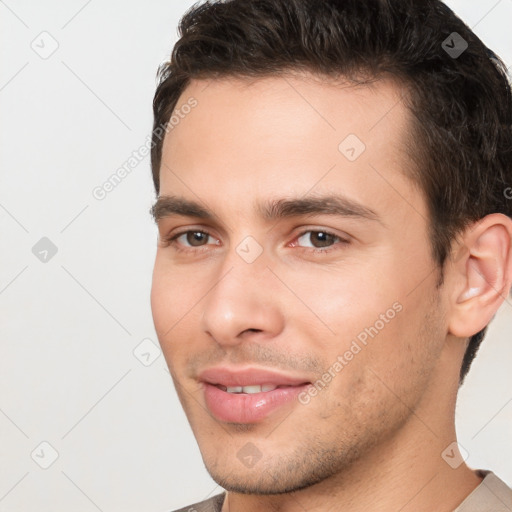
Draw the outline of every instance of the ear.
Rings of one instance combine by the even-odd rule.
[[[512,219],[505,215],[496,213],[484,217],[464,231],[459,246],[456,250],[453,261],[453,291],[450,297],[449,333],[462,338],[472,336],[487,326],[509,293],[512,282]]]

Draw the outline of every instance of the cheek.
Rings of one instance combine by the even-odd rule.
[[[168,329],[172,326],[173,317],[173,309],[172,305],[173,297],[173,285],[172,281],[167,274],[159,272],[157,266],[155,266],[152,283],[151,293],[150,297],[151,301],[151,307],[154,325],[160,342]]]
[[[200,286],[201,280],[197,278],[193,278],[178,268],[167,264],[162,256],[157,255],[153,272],[151,294],[151,307],[155,328],[161,342],[173,336],[175,331],[178,326],[188,321],[189,314],[205,292]]]
[[[190,298],[190,281],[188,287],[176,271],[169,269],[157,260],[153,273],[151,293],[151,308],[155,330],[162,350],[168,366],[172,374],[180,357],[180,347],[186,347],[186,326],[193,316],[193,305],[194,301]]]
[[[375,331],[366,330],[362,331],[368,335],[364,344],[358,343],[361,349],[344,368],[330,399],[335,406],[340,404],[345,414],[348,408],[352,409],[355,417],[365,422],[365,416],[375,414],[386,415],[386,411],[398,418],[403,416],[416,407],[428,386],[434,371],[443,346],[443,320],[437,308],[430,305],[425,301],[409,300],[401,299],[402,309],[382,329]],[[347,402],[339,398],[349,397]],[[373,325],[378,328],[383,324]]]
[[[298,296],[307,298],[305,301],[310,311],[315,313],[317,319],[311,314],[304,315],[304,311],[297,309],[292,318],[304,340],[308,340],[310,350],[314,351],[328,365],[324,370],[336,375],[337,387],[360,389],[377,385],[379,376],[392,384],[416,378],[431,363],[432,345],[440,338],[439,334],[426,333],[425,327],[439,325],[438,318],[425,318],[432,306],[427,301],[423,289],[410,294],[414,286],[414,276],[400,272],[397,266],[387,265],[382,258],[377,273],[374,264],[356,271],[310,272],[300,280],[296,280],[295,289]]]
[[[390,274],[383,269],[381,276],[376,273],[373,265],[358,268],[346,266],[347,267],[328,270],[318,269],[302,273],[300,279],[291,273],[283,279],[303,301],[309,311],[305,312],[303,307],[299,304],[289,310],[294,313],[294,320],[302,325],[302,329],[307,329],[312,337],[322,336],[322,343],[316,346],[318,351],[324,349],[328,352],[334,350],[343,352],[358,335],[362,341],[370,335],[364,333],[369,329],[375,331],[375,323],[379,332],[386,330],[400,314],[397,310],[400,306],[396,284],[382,277]],[[380,319],[384,314],[384,320]]]

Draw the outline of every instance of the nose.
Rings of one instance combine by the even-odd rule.
[[[209,292],[201,303],[203,308],[201,326],[204,332],[210,335],[217,343],[226,347],[236,345],[249,338],[253,338],[256,332],[259,339],[276,337],[284,328],[284,316],[279,299],[280,295],[278,283],[273,273],[268,269],[262,255],[256,262],[246,263],[235,252],[224,260],[221,272],[216,275],[216,280]]]

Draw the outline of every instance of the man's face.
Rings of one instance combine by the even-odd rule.
[[[438,275],[431,257],[425,200],[406,175],[411,166],[402,145],[411,127],[397,86],[383,81],[371,87],[349,87],[292,77],[262,79],[250,84],[232,79],[192,82],[177,103],[178,121],[165,137],[160,175],[160,197],[169,196],[195,203],[210,214],[180,209],[185,203],[169,203],[159,222],[160,237],[176,237],[170,245],[159,243],[154,270],[151,301],[156,330],[176,388],[210,475],[227,490],[257,493],[277,493],[302,488],[334,476],[351,465],[370,458],[410,426],[412,411],[430,411],[429,392],[438,378],[435,368],[447,334],[442,302],[435,286]],[[346,201],[335,212],[324,196]],[[193,98],[195,107],[179,109]]]

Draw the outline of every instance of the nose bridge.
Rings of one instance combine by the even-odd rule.
[[[272,274],[267,268],[267,262],[261,246],[257,247],[254,240],[246,238],[239,245],[230,249],[219,269],[217,280],[213,283],[202,304],[202,328],[212,336],[218,343],[227,344],[235,344],[241,341],[240,334],[249,329],[276,332],[280,327],[280,314],[276,295],[269,292],[267,281],[272,279]]]

